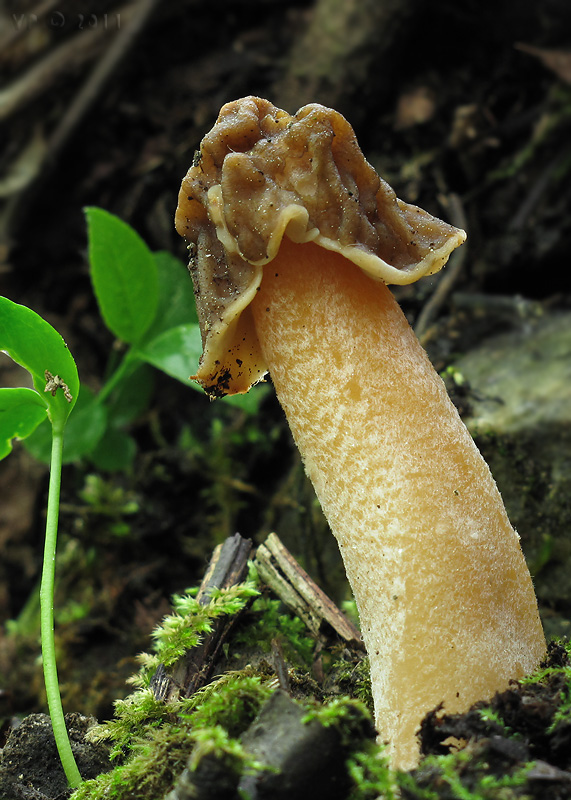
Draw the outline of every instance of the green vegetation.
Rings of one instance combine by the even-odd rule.
[[[508,737],[512,736],[517,739],[518,734],[513,732],[509,726],[504,721],[497,710],[487,707],[478,709],[478,712],[480,718],[490,733],[499,734]]]
[[[566,640],[558,643],[553,643],[552,647],[561,647],[566,657],[564,663],[553,665],[549,664],[535,673],[522,679],[521,685],[531,687],[549,687],[555,693],[557,700],[557,707],[546,730],[547,735],[553,735],[559,727],[563,729],[571,725],[571,642]]]
[[[34,388],[0,388],[0,456],[4,457],[11,451],[13,438],[29,436],[38,425],[45,421],[51,433],[50,477],[47,506],[43,567],[40,589],[40,620],[43,666],[47,700],[58,750],[69,784],[76,787],[82,780],[74,758],[66,729],[58,681],[55,644],[53,603],[55,574],[55,560],[59,513],[61,475],[65,426],[78,397],[79,383],[76,365],[62,337],[46,322],[33,311],[0,297],[0,348],[30,373]]]
[[[100,208],[86,208],[90,276],[102,319],[119,344],[111,354],[103,385],[96,395],[83,385],[74,414],[70,420],[63,458],[65,464],[87,458],[95,467],[105,470],[124,470],[133,463],[137,444],[126,428],[144,413],[150,402],[155,385],[153,367],[198,391],[203,391],[188,379],[192,366],[197,364],[202,351],[202,346],[191,282],[186,267],[168,252],[152,252],[133,229],[117,217]],[[34,456],[43,461],[48,461],[50,435],[47,425],[41,425],[26,441],[26,446]],[[261,394],[255,391],[251,396],[234,398],[231,402],[251,414],[257,410]]]
[[[382,748],[372,742],[363,744],[362,749],[354,753],[349,759],[347,764],[350,777],[353,783],[353,788],[347,800],[377,800],[381,798],[385,800],[395,800],[400,797],[398,786],[398,775],[390,769],[387,758]]]
[[[234,643],[239,647],[247,649],[254,648],[261,653],[269,654],[271,650],[272,642],[278,637],[283,650],[284,656],[288,662],[307,668],[311,667],[315,645],[314,639],[309,636],[306,627],[301,619],[285,612],[279,600],[266,596],[261,596],[255,600],[250,610],[248,625],[239,629],[234,637]]]
[[[230,757],[238,771],[248,768],[254,763],[244,750],[237,738],[251,722],[271,692],[270,679],[255,675],[251,669],[225,673],[189,698],[163,702],[155,699],[149,685],[158,665],[171,666],[190,648],[197,645],[212,628],[212,622],[220,616],[238,614],[258,591],[252,579],[239,585],[213,592],[208,605],[200,605],[191,592],[173,597],[173,613],[166,616],[153,633],[153,653],[140,655],[141,668],[132,681],[138,688],[126,699],[116,702],[114,719],[99,726],[91,732],[91,739],[98,741],[106,740],[112,744],[111,759],[121,762],[115,769],[83,784],[73,795],[73,800],[96,800],[108,798],[162,797],[185,767],[190,751],[195,765],[206,755],[214,753]]]
[[[406,800],[511,800],[528,797],[525,792],[529,772],[534,766],[533,762],[513,769],[507,769],[502,775],[494,775],[486,761],[487,748],[476,745],[445,756],[431,756],[425,759],[413,774],[400,773],[398,783]]]
[[[131,682],[137,687],[126,699],[115,702],[115,718],[91,730],[88,737],[93,741],[108,741],[111,745],[111,759],[116,765],[112,770],[82,784],[73,795],[73,800],[127,800],[165,797],[186,768],[191,775],[204,765],[213,770],[216,764],[226,778],[234,776],[236,786],[241,775],[254,771],[267,770],[268,766],[258,762],[241,742],[241,738],[276,688],[275,675],[267,664],[226,671],[189,698],[164,701],[156,700],[151,690],[151,681],[158,665],[172,666],[189,647],[195,647],[211,629],[213,621],[222,615],[235,615],[250,604],[243,625],[236,630],[227,648],[227,661],[231,664],[235,653],[248,648],[253,641],[262,641],[277,631],[272,628],[277,619],[284,651],[294,655],[298,646],[303,650],[297,661],[307,660],[309,642],[315,647],[315,641],[301,635],[302,622],[286,612],[277,613],[277,601],[259,597],[250,605],[251,598],[259,594],[255,571],[251,569],[248,581],[233,587],[213,592],[207,605],[198,604],[193,590],[173,597],[173,612],[165,617],[153,634],[153,653],[139,656],[141,667]],[[306,709],[302,725],[316,720],[324,727],[334,727],[339,730],[343,747],[350,753],[372,729],[370,716],[362,704],[348,697],[337,697],[321,703],[309,695],[303,703]],[[387,785],[394,780],[374,744],[375,764],[382,764]],[[356,760],[355,775],[364,774],[371,783],[369,767]]]
[[[186,651],[198,645],[204,634],[212,630],[211,621],[220,616],[237,614],[244,606],[246,600],[259,594],[254,581],[248,581],[240,585],[223,590],[214,588],[209,595],[208,605],[201,605],[191,593],[183,595],[175,595],[172,600],[174,613],[165,617],[153,635],[156,655],[148,658],[145,663],[146,668],[154,671],[161,663],[167,668],[183,656]],[[188,625],[190,619],[193,625]]]
[[[123,429],[146,409],[153,388],[149,364],[191,386],[188,379],[189,365],[197,363],[202,348],[191,286],[184,266],[167,253],[153,253],[127,224],[99,208],[87,208],[90,272],[100,311],[107,326],[126,348],[118,364],[111,364],[108,376],[97,396],[80,385],[76,364],[63,338],[34,311],[0,296],[0,348],[31,374],[33,388],[0,388],[0,459],[11,453],[13,439],[23,440],[32,454],[50,465],[44,558],[40,594],[40,618],[43,664],[48,705],[60,755],[70,786],[77,786],[81,779],[72,754],[65,726],[58,682],[55,649],[53,597],[62,464],[86,458],[101,469],[126,469],[132,462],[136,449],[135,440]],[[243,403],[245,410],[256,410],[256,394]]]

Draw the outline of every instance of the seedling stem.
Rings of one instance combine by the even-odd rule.
[[[58,524],[63,447],[63,424],[59,425],[54,421],[50,469],[44,555],[40,595],[40,616],[43,668],[48,706],[56,744],[64,771],[70,786],[75,789],[81,784],[82,779],[73,754],[65,723],[57,672],[54,631],[54,610],[53,606],[55,571],[55,560]]]

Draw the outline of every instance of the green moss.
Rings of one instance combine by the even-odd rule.
[[[478,714],[490,732],[496,735],[502,735],[506,737],[517,737],[519,734],[513,732],[511,728],[507,725],[499,713],[498,710],[487,707],[485,708],[478,709]]]
[[[348,761],[348,771],[354,786],[347,800],[377,800],[381,798],[385,800],[396,800],[400,795],[398,787],[397,775],[390,768],[385,754],[384,749],[371,742],[364,745],[363,749],[353,754]]]
[[[227,673],[211,683],[195,695],[197,705],[193,713],[185,717],[192,725],[194,729],[207,729],[217,725],[223,727],[231,737],[238,737],[254,719],[262,704],[270,695],[273,690],[268,682],[256,675],[250,674],[248,669],[236,673]]]
[[[431,756],[425,759],[417,770],[412,773],[399,773],[398,782],[403,800],[513,800],[527,798],[528,774],[534,766],[533,762],[523,765],[514,766],[506,761],[496,766],[497,774],[491,771],[487,742],[478,742],[458,752],[443,756]]]
[[[196,728],[191,732],[190,737],[194,745],[188,764],[190,771],[195,771],[204,759],[220,762],[235,775],[239,776],[246,771],[258,769],[260,765],[256,760],[252,758],[237,739],[230,736],[225,728],[221,725],[216,725],[208,728]]]
[[[374,742],[367,658],[344,645],[330,651],[331,666],[320,687],[310,677],[307,665],[313,661],[315,642],[306,633],[302,622],[284,611],[279,602],[260,595],[243,616],[241,625],[227,645],[230,655],[244,648],[268,651],[277,631],[287,656],[292,690],[305,710],[303,721],[338,730],[350,783],[346,800],[507,800],[538,797],[529,775],[535,764],[528,755],[541,758],[529,743],[529,731],[536,728],[535,710],[539,705],[545,730],[536,732],[536,740],[551,753],[550,740],[571,724],[571,644],[550,645],[548,662],[534,675],[464,715],[449,718],[452,726],[459,725],[457,740],[468,740],[464,749],[444,755],[429,755],[409,774],[390,769],[384,748]],[[236,614],[258,593],[255,574],[238,587],[213,593],[210,605],[201,606],[192,592],[173,598],[173,609],[153,635],[153,653],[141,657],[141,669],[133,681],[137,687],[127,699],[116,702],[115,717],[92,731],[90,738],[111,741],[114,770],[82,785],[72,796],[72,800],[165,800],[178,780],[186,781],[192,791],[196,780],[218,778],[235,789],[245,773],[264,769],[240,741],[276,688],[275,676],[263,659],[259,666],[224,672],[190,698],[158,703],[150,690],[150,680],[158,663],[173,664],[188,646],[199,641],[219,614]],[[493,742],[504,742],[506,755]],[[531,693],[535,703],[526,702],[527,693]]]
[[[169,723],[163,719],[161,727],[147,729],[146,735],[133,741],[130,757],[110,772],[99,776],[95,779],[84,782],[72,795],[73,800],[140,800],[160,798],[171,788],[176,777],[184,769],[189,751],[189,731],[186,725]]]
[[[341,697],[329,701],[323,704],[309,701],[310,709],[307,714],[303,717],[302,721],[305,725],[316,719],[324,728],[333,727],[337,728],[340,734],[342,747],[350,751],[355,749],[355,743],[360,742],[372,737],[374,730],[370,713],[364,704],[357,700],[347,697]]]
[[[311,665],[316,644],[314,638],[308,636],[307,629],[302,620],[286,612],[283,605],[279,600],[266,596],[261,596],[254,601],[243,624],[233,637],[233,642],[236,647],[253,648],[264,653],[271,653],[272,641],[278,638],[286,659],[307,667]]]
[[[235,615],[258,593],[254,579],[228,589],[212,591],[208,605],[200,605],[191,592],[173,597],[173,613],[167,616],[153,633],[154,653],[140,655],[141,668],[131,681],[138,687],[126,698],[115,703],[115,717],[93,729],[89,736],[94,741],[108,740],[112,743],[111,758],[119,763],[112,771],[83,784],[73,795],[73,800],[98,800],[106,797],[115,800],[132,800],[163,797],[185,766],[190,752],[199,744],[202,751],[224,747],[234,759],[241,753],[239,743],[232,740],[248,726],[271,691],[259,677],[245,671],[241,673],[227,673],[190,697],[164,702],[156,700],[150,688],[150,680],[159,664],[171,666],[191,647],[195,647],[212,628],[212,621],[222,615]]]
[[[355,656],[343,649],[338,657],[334,659],[329,672],[326,684],[330,691],[347,695],[361,701],[372,714],[373,710],[373,700],[371,686],[369,658],[359,653]]]
[[[537,672],[521,680],[520,683],[524,686],[543,688],[556,695],[556,708],[546,729],[548,735],[554,734],[558,726],[571,726],[571,642],[564,640],[550,643],[551,654],[556,648],[560,648],[559,664],[548,664]]]
[[[243,609],[249,599],[259,594],[255,581],[251,580],[227,589],[215,589],[210,593],[208,605],[200,605],[190,589],[185,595],[175,595],[172,600],[173,613],[165,618],[153,633],[155,655],[145,660],[146,671],[154,670],[162,663],[165,667],[169,667],[181,658],[186,652],[199,644],[203,636],[212,631],[212,621],[221,616],[233,616]]]
[[[252,760],[244,751],[237,738],[253,720],[272,689],[258,677],[247,673],[224,674],[188,699],[165,703],[156,701],[149,689],[139,689],[123,701],[117,703],[115,719],[96,727],[89,737],[93,740],[112,740],[114,744],[112,756],[121,763],[111,772],[83,784],[73,795],[73,800],[99,800],[106,797],[115,800],[133,800],[164,797],[183,770],[191,753],[191,763],[197,763],[202,756],[223,753],[239,761],[241,770],[250,768]]]

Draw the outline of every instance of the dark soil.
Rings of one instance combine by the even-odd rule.
[[[50,719],[46,714],[33,714],[26,717],[18,727],[13,730],[2,752],[2,765],[0,769],[0,796],[5,800],[12,798],[20,798],[24,800],[41,800],[45,797],[54,798],[63,798],[69,795],[68,785],[57,752]],[[110,767],[107,747],[86,742],[85,735],[97,720],[76,713],[66,715],[66,724],[75,757],[82,775],[86,779],[93,778]]]

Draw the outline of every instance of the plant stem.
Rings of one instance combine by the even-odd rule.
[[[100,390],[97,399],[99,403],[103,403],[120,383],[128,377],[140,363],[140,359],[131,348],[125,354],[117,369],[112,373],[110,377]]]
[[[58,522],[63,446],[63,425],[52,424],[52,445],[43,568],[40,590],[40,617],[43,667],[47,700],[56,744],[64,771],[70,786],[76,788],[81,784],[82,779],[73,754],[65,723],[58,680],[55,648],[54,627],[54,595],[55,561]]]

